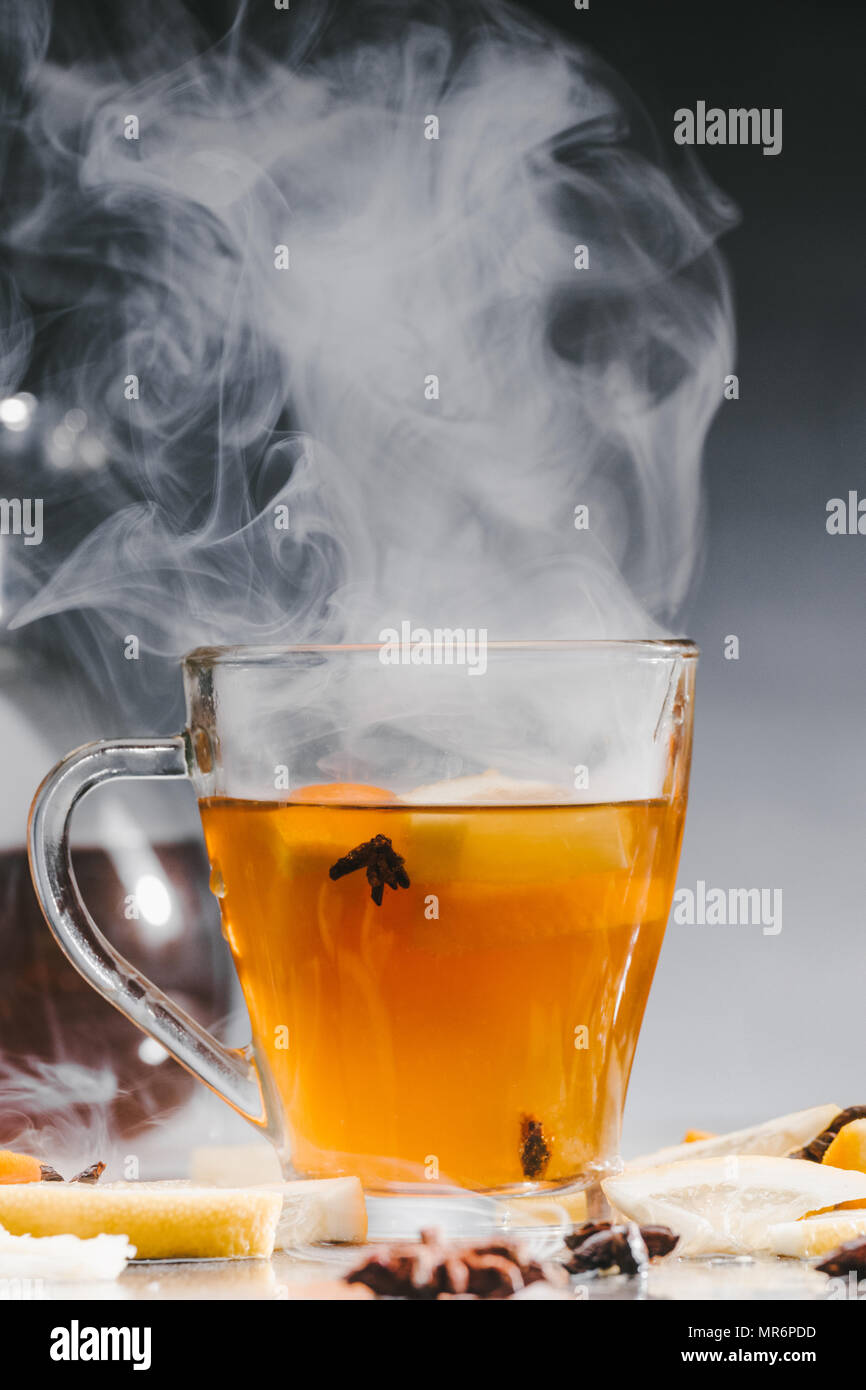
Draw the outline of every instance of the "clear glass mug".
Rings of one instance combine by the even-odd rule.
[[[42,783],[30,811],[29,848],[34,885],[49,926],[65,954],[96,990],[273,1141],[286,1171],[308,1176],[358,1174],[371,1196],[414,1196],[424,1203],[467,1191],[501,1202],[511,1195],[550,1197],[587,1186],[617,1164],[622,1113],[634,1051],[674,891],[687,795],[697,647],[682,641],[474,643],[452,633],[399,645],[200,649],[183,660],[188,727],[176,737],[97,742],[69,754]],[[215,891],[252,1024],[252,1044],[240,1050],[226,1048],[124,960],[98,930],[78,892],[68,853],[69,820],[80,798],[107,779],[189,777],[198,798]]]

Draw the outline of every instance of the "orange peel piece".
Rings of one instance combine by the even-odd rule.
[[[830,1144],[825,1153],[822,1162],[826,1165],[844,1169],[866,1172],[866,1119],[862,1118],[850,1122],[841,1128]]]
[[[0,1184],[16,1184],[38,1182],[43,1179],[42,1164],[40,1160],[30,1155],[22,1154],[4,1148],[0,1153]]]

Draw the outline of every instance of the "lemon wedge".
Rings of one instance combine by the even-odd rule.
[[[803,1220],[775,1223],[767,1229],[767,1250],[773,1254],[803,1259],[826,1254],[845,1242],[866,1236],[866,1210],[857,1213],[836,1211],[808,1217]]]
[[[839,1107],[832,1103],[789,1114],[739,1130],[670,1146],[628,1161],[625,1167],[640,1169],[676,1162],[682,1159],[705,1158],[730,1154],[744,1155],[749,1154],[780,1156],[805,1146],[820,1134],[840,1112]]]
[[[794,1221],[811,1211],[866,1197],[866,1175],[801,1160],[758,1155],[728,1156],[690,1159],[637,1171],[629,1170],[601,1182],[609,1203],[626,1218],[644,1224],[666,1224],[681,1236],[676,1255],[753,1254],[767,1249],[769,1225]]]

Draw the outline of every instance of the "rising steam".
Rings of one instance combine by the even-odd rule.
[[[40,5],[18,6],[18,33],[5,35],[23,78],[7,112],[9,206],[2,238],[11,270],[3,282],[2,387],[57,396],[98,423],[110,462],[89,486],[89,523],[71,545],[61,512],[47,510],[44,546],[25,555],[27,596],[14,625],[82,609],[104,633],[137,633],[150,651],[172,657],[202,643],[369,640],[400,620],[488,628],[491,638],[652,635],[677,612],[693,571],[699,535],[701,447],[733,355],[726,277],[713,247],[731,212],[693,167],[672,178],[640,111],[598,61],[504,3],[355,3],[348,9],[324,5],[315,24],[293,9],[247,30],[244,6],[229,36],[208,51],[185,10],[152,5],[113,49],[69,62]],[[577,505],[589,507],[589,530],[574,529]],[[575,246],[588,247],[589,269],[574,268]],[[139,400],[124,398],[129,376],[139,378]],[[137,117],[138,139],[125,139],[126,117]],[[288,247],[289,269],[276,268],[277,246]]]

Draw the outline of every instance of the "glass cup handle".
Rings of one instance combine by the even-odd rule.
[[[109,740],[88,744],[69,754],[48,774],[35,795],[28,823],[28,848],[33,885],[47,924],[67,958],[94,989],[253,1125],[268,1131],[264,1088],[250,1048],[228,1049],[142,975],[111,946],[96,925],[80,895],[71,862],[68,830],[75,805],[93,788],[111,779],[188,777],[185,740],[183,736],[160,739]]]

